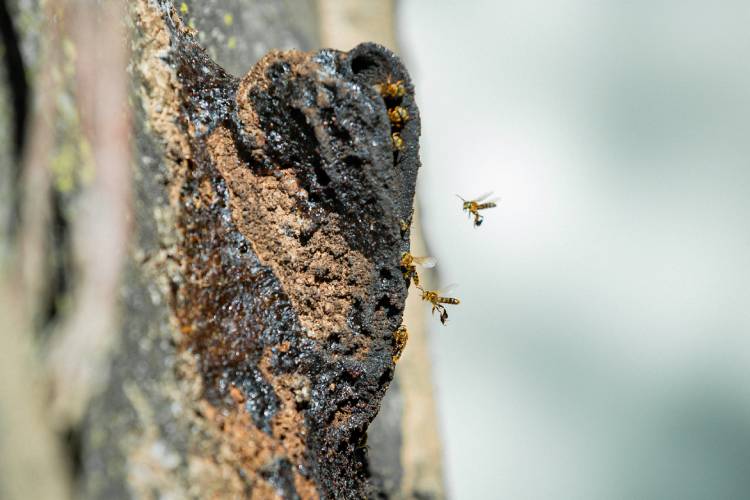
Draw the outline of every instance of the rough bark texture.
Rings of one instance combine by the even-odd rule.
[[[417,166],[418,113],[409,92],[400,102],[412,116],[401,133],[408,146],[401,153],[393,148],[386,104],[374,86],[390,77],[409,82],[399,61],[381,46],[363,45],[350,52],[272,52],[242,79],[235,79],[209,59],[168,3],[142,1],[135,6],[139,85],[144,88],[143,118],[168,160],[160,164],[154,150],[139,152],[146,191],[138,194],[137,220],[153,219],[156,236],[139,242],[136,256],[158,287],[128,290],[125,342],[134,342],[120,351],[111,382],[90,416],[93,437],[134,434],[125,449],[104,448],[89,439],[85,455],[91,495],[110,496],[118,480],[129,479],[120,487],[144,496],[167,485],[185,495],[191,491],[254,497],[373,497],[364,446],[366,431],[393,374],[393,333],[400,324],[407,285],[399,268],[400,254],[408,249],[408,233],[401,230],[401,221],[410,221]],[[163,302],[171,305],[160,325],[141,320],[154,317],[153,307]],[[127,471],[106,477],[116,461]],[[141,357],[144,373],[133,372]]]
[[[31,72],[42,90],[26,165],[22,248],[32,249],[2,263],[8,269],[18,260],[31,273],[20,280],[4,273],[0,297],[13,335],[4,338],[23,352],[4,365],[6,386],[20,385],[38,370],[49,374],[14,413],[0,403],[0,438],[22,428],[17,417],[27,415],[24,432],[9,444],[35,434],[41,446],[29,446],[30,462],[50,462],[49,483],[10,489],[9,498],[64,498],[72,481],[78,498],[357,498],[395,495],[400,481],[400,464],[371,470],[365,436],[394,373],[394,332],[401,323],[408,284],[398,266],[402,252],[407,251],[418,160],[419,119],[407,73],[392,52],[370,43],[349,51],[275,51],[262,58],[244,77],[234,77],[269,49],[317,46],[313,1],[282,2],[258,0],[176,2],[145,0],[132,1],[131,101],[135,124],[133,172],[122,167],[126,117],[109,99],[120,75],[114,26],[119,21],[103,5],[49,0],[42,14],[25,5],[26,20],[54,19],[48,30],[26,29],[25,40],[44,30],[39,73]],[[403,106],[411,117],[399,131],[406,148],[395,150],[387,107]],[[404,80],[408,93],[402,98],[385,101],[374,86],[388,80]],[[13,447],[0,454],[0,477],[29,470],[19,464],[5,465]],[[377,441],[393,447],[385,457],[398,453],[401,434],[386,432]],[[133,218],[127,216],[130,204],[122,174],[133,175]],[[129,226],[133,233],[125,255],[121,237]],[[10,297],[17,282],[23,283],[23,297]],[[112,281],[126,259],[120,285]],[[88,234],[96,244],[81,246]],[[33,331],[40,344],[27,342]],[[0,215],[13,209],[3,202]]]

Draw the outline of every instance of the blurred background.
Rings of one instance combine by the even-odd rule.
[[[436,390],[448,488],[451,498],[579,499],[750,499],[750,338],[749,283],[750,93],[750,4],[742,1],[708,2],[489,1],[400,0],[397,17],[400,48],[415,81],[422,118],[422,161],[418,193],[427,246],[440,263],[432,286],[457,281],[461,306],[451,308],[448,327],[431,321]],[[491,190],[503,198],[497,208],[486,211],[484,224],[475,230],[454,194],[470,198]]]

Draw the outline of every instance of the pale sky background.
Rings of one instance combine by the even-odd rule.
[[[450,325],[442,328],[436,318],[431,336],[449,490],[454,499],[573,500],[750,499],[750,3],[743,1],[494,1],[400,0],[400,46],[415,81],[423,128],[419,199],[430,252],[439,258],[440,281],[461,283],[456,293],[464,303],[450,310]],[[503,198],[498,208],[486,212],[485,225],[474,230],[454,194],[470,197],[491,190]]]

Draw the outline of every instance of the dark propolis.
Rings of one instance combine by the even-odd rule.
[[[177,330],[178,378],[198,377],[200,390],[194,405],[205,435],[228,448],[247,494],[273,491],[285,497],[361,498],[376,495],[369,477],[365,443],[367,429],[393,376],[394,360],[408,283],[400,269],[401,255],[409,250],[409,229],[418,166],[419,116],[410,79],[399,59],[384,47],[367,43],[346,52],[323,50],[312,54],[294,51],[268,53],[244,78],[234,78],[210,59],[167,3],[149,2],[137,18],[141,31],[167,33],[169,43],[161,47],[148,41],[167,76],[150,84],[150,101],[143,107],[168,156],[166,183],[174,238],[164,243],[171,265],[163,267],[169,283],[168,298]],[[383,96],[383,83],[399,81],[404,95]],[[398,105],[399,123],[395,126],[388,112]]]

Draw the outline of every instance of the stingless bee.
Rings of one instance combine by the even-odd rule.
[[[456,195],[463,203],[463,210],[468,212],[469,217],[474,216],[474,226],[478,227],[482,224],[484,217],[478,211],[496,207],[500,198],[498,197],[485,201],[488,198],[493,194],[493,192],[489,192],[473,200],[466,200],[461,197],[462,196]]]
[[[393,81],[391,76],[388,76],[385,83],[381,84],[376,84],[375,88],[384,98],[391,99],[398,99],[404,97],[406,93],[406,89],[404,85],[402,80]]]
[[[409,114],[406,108],[400,106],[396,106],[388,110],[388,115],[392,125],[398,127],[402,127],[406,122],[409,118]]]
[[[395,364],[400,358],[408,339],[408,331],[405,325],[401,325],[393,334],[394,346],[394,352],[392,357]]]
[[[432,303],[432,311],[433,315],[436,309],[439,313],[441,323],[445,325],[448,318],[448,314],[444,304],[449,304],[456,305],[460,304],[460,300],[456,298],[441,296],[441,293],[446,293],[454,286],[449,286],[441,290],[426,290],[421,287],[418,287],[422,294],[421,296],[422,300]]]
[[[391,134],[394,149],[398,151],[403,151],[405,144],[403,139],[401,136],[398,132],[395,132]]]
[[[404,151],[405,145],[404,141],[399,132],[410,118],[408,110],[404,107],[400,105],[401,100],[406,94],[406,88],[403,83],[403,80],[394,81],[389,74],[384,83],[374,85],[374,87],[383,98],[386,103],[388,117],[391,123],[391,137],[394,151]]]
[[[405,278],[407,279],[412,278],[416,286],[419,286],[420,282],[416,267],[418,265],[425,268],[434,268],[438,261],[433,257],[417,257],[406,251],[402,256],[400,264]]]

